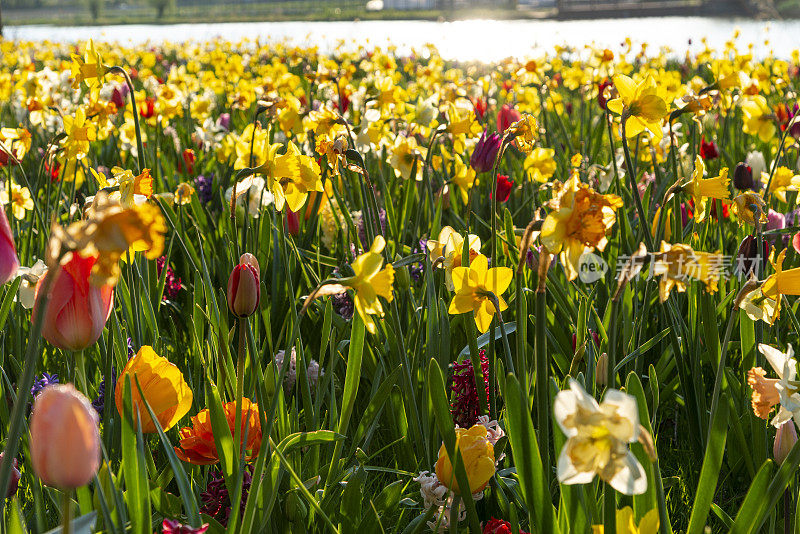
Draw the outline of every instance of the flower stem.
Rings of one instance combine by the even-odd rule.
[[[109,69],[109,72],[117,73],[124,77],[129,90],[129,94],[131,98],[132,114],[134,119],[135,133],[137,145],[139,170],[140,173],[146,168],[144,148],[142,142],[138,108],[136,104],[135,93],[133,85],[129,75],[126,70],[118,66],[114,66]]]
[[[604,496],[603,531],[612,534],[617,532],[616,525],[616,495],[614,490],[609,483],[605,483],[605,488],[603,494]]]
[[[236,452],[235,456],[237,466],[241,457],[244,453],[241,446],[242,420],[242,406],[244,383],[244,367],[247,351],[246,334],[248,317],[243,317],[238,319],[238,349],[237,366],[236,370],[237,374],[237,383],[235,411],[236,415],[234,442],[236,446]]]
[[[544,284],[540,283],[536,294],[535,337],[536,365],[536,390],[537,420],[539,427],[539,441],[542,463],[544,470],[545,487],[550,488],[550,437],[549,380],[549,365],[547,351],[546,324],[546,291]]]
[[[62,494],[62,513],[63,523],[62,534],[71,534],[71,500],[70,496],[71,490],[64,490]]]
[[[653,238],[646,226],[646,217],[636,184],[636,179],[635,177],[628,144],[626,127],[627,117],[623,113],[622,120],[622,130],[621,134],[623,149],[629,180],[631,194],[633,197],[639,220],[639,230],[644,235],[644,239],[647,246],[648,250],[654,250]]]

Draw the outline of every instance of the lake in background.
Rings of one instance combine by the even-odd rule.
[[[736,29],[740,29],[739,50],[743,50],[743,44],[753,43],[756,56],[763,56],[772,51],[779,57],[788,57],[791,51],[800,45],[800,21],[759,21],[755,20],[693,17],[661,17],[566,21],[548,20],[521,20],[517,21],[471,20],[448,22],[422,21],[392,21],[280,22],[204,24],[92,26],[63,27],[43,26],[14,26],[3,28],[7,38],[39,41],[71,42],[92,39],[134,44],[167,40],[174,42],[211,39],[219,37],[234,41],[244,38],[290,42],[297,45],[316,45],[324,52],[335,48],[341,41],[376,46],[397,45],[403,53],[431,42],[445,59],[495,61],[511,56],[536,56],[539,52],[550,51],[556,45],[569,45],[576,47],[591,43],[617,52],[624,37],[629,36],[636,42],[648,42],[652,54],[663,46],[668,46],[676,55],[683,55],[687,49],[697,51],[702,49],[701,38],[706,37],[711,47],[721,49]]]

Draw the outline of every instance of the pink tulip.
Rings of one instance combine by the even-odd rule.
[[[45,484],[61,489],[74,489],[88,484],[97,472],[100,462],[100,438],[98,426],[98,416],[88,399],[71,384],[47,386],[35,399],[30,422],[30,455],[34,471]]]
[[[17,255],[13,238],[8,220],[4,210],[0,207],[0,285],[7,283],[15,277],[20,265]]]
[[[521,119],[521,115],[519,111],[505,103],[499,111],[497,119],[497,128],[498,132],[503,133],[513,123]]]
[[[241,257],[238,265],[234,267],[229,279],[227,291],[227,297],[229,308],[233,314],[239,317],[246,317],[252,315],[258,307],[260,299],[260,275],[258,262],[252,254],[244,253]]]
[[[89,276],[98,257],[92,256],[85,258],[74,252],[68,262],[60,267],[53,282],[50,300],[45,311],[42,333],[43,337],[54,346],[71,351],[81,350],[95,343],[101,334],[107,320],[110,315],[113,296],[113,287],[109,286],[96,287],[90,283]],[[41,299],[41,288],[45,287],[48,273],[38,283],[36,300],[33,311],[34,317],[39,312]]]

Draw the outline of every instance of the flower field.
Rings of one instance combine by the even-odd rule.
[[[3,516],[6,532],[266,533],[543,533],[800,532],[798,492],[800,389],[793,349],[800,335],[800,212],[796,206],[800,182],[800,52],[783,50],[761,58],[734,35],[725,47],[679,56],[625,40],[615,50],[560,47],[535,57],[489,64],[444,61],[433,47],[408,52],[343,44],[331,53],[278,43],[210,41],[130,47],[89,41],[78,45],[0,41],[0,362]]]

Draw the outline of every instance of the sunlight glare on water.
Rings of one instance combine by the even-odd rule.
[[[421,48],[428,43],[434,44],[444,58],[460,60],[497,61],[510,56],[520,57],[533,56],[559,45],[578,47],[592,43],[616,52],[627,35],[636,43],[647,42],[652,53],[667,45],[677,55],[683,55],[687,49],[702,50],[701,38],[706,37],[711,47],[721,49],[737,28],[741,31],[738,45],[753,43],[755,56],[765,56],[773,50],[776,56],[787,57],[798,44],[796,36],[800,33],[800,21],[776,21],[768,22],[743,19],[688,17],[663,17],[572,21],[538,20],[501,21],[495,20],[469,20],[449,22],[418,21],[290,22],[56,27],[48,26],[20,26],[7,28],[7,36],[13,39],[64,42],[82,41],[90,38],[136,44],[145,42],[203,40],[219,37],[235,41],[245,38],[288,42],[298,45],[318,45],[322,52],[330,51],[341,42],[370,46],[396,45],[402,53]]]

